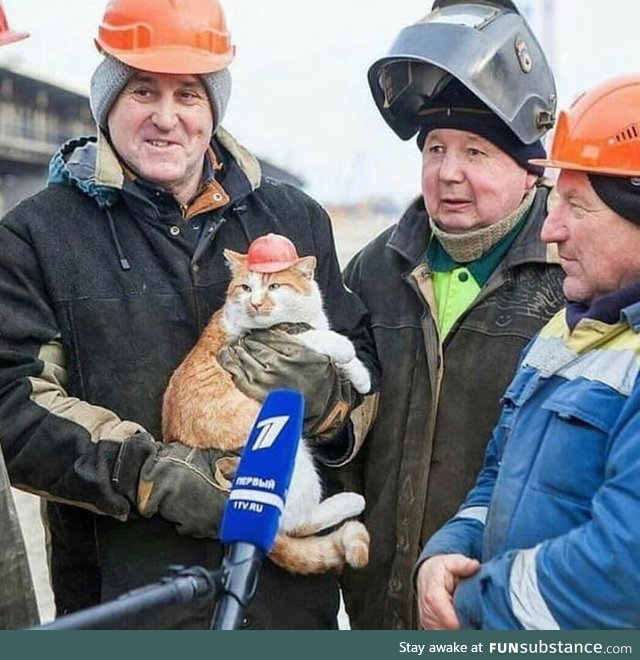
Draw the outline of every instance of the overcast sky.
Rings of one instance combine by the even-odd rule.
[[[426,14],[432,2],[428,0],[222,0],[238,55],[231,69],[235,84],[225,125],[250,149],[307,179],[309,192],[324,202],[357,199],[364,195],[390,195],[402,203],[419,191],[419,154],[414,142],[402,143],[380,118],[369,93],[365,73],[372,62],[384,54],[401,28]],[[556,24],[540,23],[541,38],[554,39],[549,48],[553,54],[561,104],[566,105],[579,91],[602,79],[624,72],[640,71],[640,1],[631,0],[528,0],[528,4],[539,6],[535,13],[540,21],[540,7],[556,5]],[[12,27],[32,32],[31,39],[1,50],[0,63],[16,65],[32,74],[86,93],[91,74],[100,59],[92,43],[106,0],[3,0]]]

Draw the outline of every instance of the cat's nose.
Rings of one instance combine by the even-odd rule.
[[[257,301],[253,302],[252,300],[251,305],[257,313],[263,305],[263,301]]]

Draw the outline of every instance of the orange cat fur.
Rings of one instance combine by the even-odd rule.
[[[207,448],[215,447],[224,450],[241,449],[247,438],[247,434],[257,416],[260,406],[258,402],[249,398],[236,388],[229,373],[217,363],[217,353],[229,339],[229,335],[222,327],[220,321],[223,309],[215,313],[198,341],[174,373],[164,394],[162,425],[164,442],[179,441],[194,447]]]

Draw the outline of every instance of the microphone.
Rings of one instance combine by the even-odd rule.
[[[213,618],[212,629],[233,630],[239,627],[244,611],[254,594],[261,563],[274,544],[294,467],[295,458],[301,437],[304,411],[304,398],[298,391],[279,389],[271,392],[264,401],[241,457],[223,516],[221,528],[221,541],[228,549],[222,564],[224,587],[224,594],[216,606]]]

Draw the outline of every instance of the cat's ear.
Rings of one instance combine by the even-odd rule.
[[[234,276],[240,268],[246,267],[247,259],[247,255],[245,254],[235,252],[229,249],[224,249],[223,253],[228,266]]]
[[[295,263],[293,267],[300,272],[305,279],[311,280],[313,279],[317,263],[316,256],[307,256],[301,258]]]

